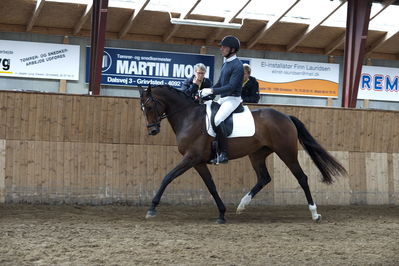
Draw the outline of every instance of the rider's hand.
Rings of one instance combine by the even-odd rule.
[[[213,94],[213,92],[212,88],[205,88],[201,90],[200,93],[200,97],[203,98],[209,95]]]

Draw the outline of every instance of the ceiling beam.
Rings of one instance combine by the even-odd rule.
[[[262,29],[255,34],[254,37],[249,40],[247,45],[247,49],[251,49],[261,38],[265,37],[270,30],[289,12],[292,8],[300,2],[300,0],[297,0],[285,10],[278,15],[277,15],[272,19],[269,20]]]
[[[303,41],[318,27],[340,8],[346,1],[347,0],[340,2],[328,15],[321,20],[320,21],[316,21],[308,25],[306,29],[287,45],[287,51],[290,52],[293,50]]]
[[[232,23],[237,16],[246,8],[251,1],[252,0],[247,0],[247,1],[244,5],[233,14],[231,16],[227,17],[225,17],[224,22],[227,23]],[[212,31],[212,33],[208,35],[206,42],[208,44],[209,44],[213,43],[216,38],[222,33],[223,29],[221,28],[220,28]]]
[[[232,15],[228,17],[226,17],[224,21],[230,23],[243,11],[241,10],[244,10],[248,5],[251,1],[252,0],[247,0],[247,2],[239,9]]]
[[[80,32],[81,29],[84,24],[90,16],[92,11],[93,6],[93,2],[89,2],[86,7],[85,11],[81,17],[80,18],[78,22],[75,26],[73,30],[73,34],[75,35]]]
[[[345,38],[346,34],[346,32],[343,32],[340,36],[329,45],[325,48],[325,54],[328,55],[332,53],[334,51],[340,46],[344,43]]]
[[[180,27],[180,25],[173,25],[168,32],[166,32],[163,36],[163,41],[169,41],[170,39],[174,34]],[[180,18],[183,19],[188,18],[188,17],[198,5],[201,1],[202,0],[197,0],[193,6],[184,13],[182,13],[180,14]]]
[[[370,22],[372,20],[380,14],[383,12],[381,11],[383,11],[392,4],[398,0],[386,0],[381,3],[384,5],[376,14],[375,14],[370,18]]]
[[[345,39],[345,32],[342,34],[334,41],[328,46],[325,49],[325,54],[329,55],[330,54],[340,46],[344,43]],[[371,21],[380,14],[384,10],[389,6],[398,0],[387,0],[383,2],[384,6],[375,14],[370,18],[370,22]]]
[[[42,26],[35,26],[31,33],[50,35],[70,36],[73,29],[69,28],[48,27]],[[156,35],[137,34],[133,33],[128,35],[124,38],[127,40],[143,42],[150,42],[163,43],[162,36]],[[186,45],[205,46],[206,44],[204,39],[183,38],[175,38],[169,43],[181,45]],[[0,31],[24,33],[26,29],[26,25],[16,25],[0,23]],[[266,50],[276,52],[281,52],[285,51],[286,46],[274,44],[264,44],[255,46],[255,50],[262,51]],[[372,59],[391,60],[399,60],[399,52],[394,53],[380,52],[376,53],[374,52],[371,56]],[[307,47],[299,47],[297,48],[301,53],[323,55],[324,53],[324,49]],[[114,32],[106,32],[107,39],[118,40],[118,33]],[[80,36],[90,38],[90,30],[82,29],[80,32]],[[336,56],[343,56],[343,51],[337,50],[332,54]]]
[[[37,0],[36,2],[36,6],[30,19],[28,24],[26,28],[27,33],[28,32],[32,30],[33,26],[37,19],[40,13],[42,8],[43,8],[45,1],[46,0]]]
[[[366,51],[365,56],[366,58],[369,57],[372,52],[394,36],[395,35],[399,33],[399,27],[396,28],[387,32],[380,38],[369,46]]]
[[[132,13],[129,19],[122,29],[118,34],[119,38],[123,38],[127,33],[130,29],[133,23],[136,19],[138,14],[141,13],[142,9],[143,11],[150,1],[151,0],[146,0],[139,5],[133,10],[132,9]]]

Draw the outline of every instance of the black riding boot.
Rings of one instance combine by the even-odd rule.
[[[216,158],[212,159],[210,162],[214,164],[226,163],[228,162],[227,145],[227,137],[224,128],[224,122],[222,122],[217,128],[216,132],[217,136],[216,137],[218,144],[218,149]]]

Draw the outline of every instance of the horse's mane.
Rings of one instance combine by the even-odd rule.
[[[193,98],[182,91],[169,85],[158,85],[151,88],[158,88],[167,89],[172,92],[175,93],[180,96],[186,99],[186,100],[194,103],[195,102]]]

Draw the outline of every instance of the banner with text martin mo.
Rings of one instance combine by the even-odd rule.
[[[276,60],[253,58],[249,58],[249,63],[251,66],[251,75],[257,79],[259,84],[260,93],[267,94],[274,94],[300,96],[327,97],[335,98],[338,97],[339,68],[339,64],[312,62],[296,61]]]
[[[156,51],[112,48],[105,48],[102,60],[102,75],[101,84],[106,85],[111,85],[130,86],[134,87],[143,86],[169,85],[176,88],[180,88],[185,80],[194,74],[194,65],[198,63],[203,63],[207,68],[206,77],[213,79],[214,67],[214,56],[210,55],[206,55],[183,53],[177,53]],[[86,48],[86,82],[89,82],[90,48]]]

